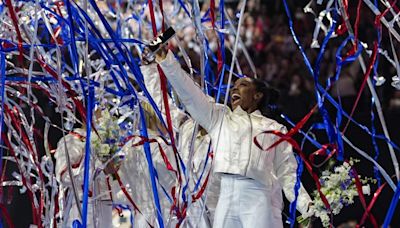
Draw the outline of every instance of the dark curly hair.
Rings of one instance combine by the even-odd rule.
[[[269,118],[276,119],[280,113],[278,105],[278,102],[280,94],[279,91],[271,86],[266,82],[262,80],[254,78],[252,78],[252,82],[255,86],[256,87],[256,91],[259,92],[263,93],[263,96],[261,100],[258,105],[258,109],[260,110],[263,115]]]

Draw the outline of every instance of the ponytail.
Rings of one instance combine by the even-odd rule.
[[[279,99],[280,95],[279,91],[271,86],[266,82],[258,79],[257,79],[252,78],[253,82],[256,87],[257,92],[259,92],[263,93],[263,96],[258,105],[258,108],[264,116],[274,119],[278,118],[280,113],[280,108],[278,104]]]

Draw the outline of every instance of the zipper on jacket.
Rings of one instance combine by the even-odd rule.
[[[252,120],[251,119],[250,114],[247,113],[248,119],[249,117],[250,129],[249,146],[249,157],[248,157],[246,166],[244,172],[245,170],[245,176],[247,176],[247,173],[249,165],[251,161],[252,150],[251,152],[252,144],[253,128]]]

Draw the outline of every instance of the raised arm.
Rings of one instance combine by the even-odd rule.
[[[283,190],[288,201],[293,202],[295,198],[294,188],[296,183],[297,173],[297,162],[293,154],[292,147],[290,144],[284,141],[277,146],[276,150],[274,163],[276,175]],[[297,208],[303,215],[306,214],[311,199],[304,187],[301,184],[297,201]],[[285,127],[281,127],[281,132],[286,133],[287,131]]]
[[[170,50],[164,60],[158,60],[161,67],[170,83],[177,93],[180,100],[184,105],[186,110],[190,113],[191,117],[199,123],[207,132],[211,132],[214,126],[216,126],[219,121],[222,120],[223,110],[223,106],[218,106],[213,102],[211,102],[207,96],[203,92],[182,68],[175,58],[172,52]]]
[[[163,101],[162,93],[161,89],[160,78],[156,63],[152,63],[147,65],[142,65],[140,68],[143,75],[146,88],[156,104],[165,117],[165,109]],[[174,129],[178,129],[181,123],[183,122],[187,115],[182,111],[176,107],[169,95],[168,98],[168,102],[170,110],[171,117],[173,124]]]

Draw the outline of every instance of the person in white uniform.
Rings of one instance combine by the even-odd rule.
[[[82,208],[83,185],[84,175],[84,160],[86,136],[86,129],[82,128],[78,128],[65,136],[58,141],[57,149],[54,155],[56,160],[55,172],[57,180],[59,184],[59,197],[64,200],[61,201],[61,207],[63,208],[62,223],[61,227],[72,227],[74,221],[77,220],[82,223],[80,212],[78,207]],[[111,199],[109,194],[103,194],[97,199],[97,203],[95,208],[97,215],[93,218],[93,198],[90,196],[94,194],[93,184],[91,185],[89,195],[87,221],[86,227],[97,227],[111,227],[112,207]],[[100,172],[95,180],[96,182],[96,193],[109,192],[107,176],[104,172]],[[77,206],[74,196],[71,179],[68,170],[66,153],[69,154],[71,168],[79,202]],[[90,177],[94,173],[93,164],[97,167],[102,164],[92,153],[92,168],[90,171]]]
[[[283,227],[281,212],[283,204],[282,195],[282,188],[287,199],[291,202],[295,199],[294,187],[296,182],[296,175],[297,163],[290,145],[285,141],[268,151],[264,151],[256,146],[253,142],[254,137],[267,130],[275,130],[286,133],[286,128],[272,119],[263,116],[260,110],[264,104],[268,102],[269,96],[269,90],[265,83],[256,83],[255,79],[246,77],[237,80],[231,92],[231,99],[232,109],[210,101],[207,97],[180,66],[170,50],[167,55],[158,53],[156,59],[183,104],[193,119],[197,121],[210,135],[212,140],[215,154],[213,171],[221,175],[221,189],[213,224],[213,228],[228,227],[255,227],[272,228]],[[297,208],[302,214],[306,215],[311,200],[305,189],[301,186],[297,201]],[[280,138],[271,134],[258,136],[258,140],[263,148],[267,148]]]
[[[171,98],[168,95],[168,100],[173,126],[178,136],[178,149],[186,168],[191,171],[187,172],[189,184],[188,192],[198,193],[203,185],[207,175],[211,170],[211,153],[210,146],[211,140],[209,135],[201,128],[195,137],[194,144],[193,155],[190,159],[190,147],[195,125],[194,120],[184,112],[175,106]],[[220,183],[219,177],[212,177],[208,184],[208,191],[199,199],[188,207],[186,214],[186,218],[181,225],[184,227],[193,227],[206,228],[211,227],[213,221],[214,213],[218,199]],[[160,84],[160,76],[155,62],[150,63],[145,59],[147,49],[145,49],[142,61],[141,72],[142,72],[146,88],[161,111],[164,115],[165,109],[163,103]],[[203,201],[206,197],[206,202],[205,209],[203,212]],[[195,190],[196,183],[198,186]],[[209,156],[208,161],[206,156]],[[201,177],[200,183],[198,182]]]
[[[153,195],[148,165],[143,147],[143,139],[140,137],[135,137],[130,140],[122,147],[121,151],[124,155],[124,159],[118,171],[120,178],[130,197],[139,208],[140,212],[133,210],[133,205],[128,199],[124,192],[120,190],[120,186],[113,186],[114,203],[129,205],[134,213],[134,222],[133,227],[143,228],[151,226],[156,227],[160,227],[157,218],[157,211]],[[170,209],[172,205],[172,198],[170,194],[171,187],[175,186],[176,180],[175,173],[167,168],[162,156],[161,149],[167,157],[172,167],[176,170],[176,166],[171,146],[168,144],[152,130],[148,128],[148,134],[150,142],[150,149],[154,167],[157,172],[157,190],[163,219],[164,227],[168,224]]]
[[[129,205],[134,215],[134,227],[142,228],[151,226],[155,227],[159,227],[150,178],[148,166],[143,147],[143,139],[139,136],[140,132],[136,132],[135,136],[123,145],[118,154],[124,158],[117,163],[113,163],[114,160],[110,161],[103,171],[96,173],[96,178],[93,178],[94,170],[103,167],[105,165],[96,155],[95,148],[92,147],[91,159],[92,163],[89,175],[91,179],[88,208],[87,222],[86,227],[92,227],[107,228],[112,227],[112,208],[113,204],[118,204]],[[74,198],[71,179],[68,173],[66,153],[69,154],[72,173],[77,192],[78,204],[81,209],[82,205],[84,168],[84,160],[86,136],[86,129],[78,127],[59,141],[55,155],[56,163],[56,177],[60,186],[60,195],[66,195],[65,200],[62,201],[63,212],[63,218],[62,227],[72,227],[74,220],[82,222],[79,209]],[[161,188],[164,187],[168,192],[175,184],[176,178],[173,172],[167,169],[160,151],[163,150],[167,156],[173,167],[175,167],[172,148],[161,138],[157,136],[155,132],[149,129],[150,149],[154,166],[158,173],[158,180],[157,190],[159,197],[163,218],[166,222],[169,216],[169,209],[172,204]],[[129,197],[122,191],[119,183],[110,174],[118,173],[123,186],[126,190]],[[129,198],[139,207],[140,213],[136,211]],[[92,137],[97,137],[93,131]],[[151,116],[148,112],[147,117]]]

